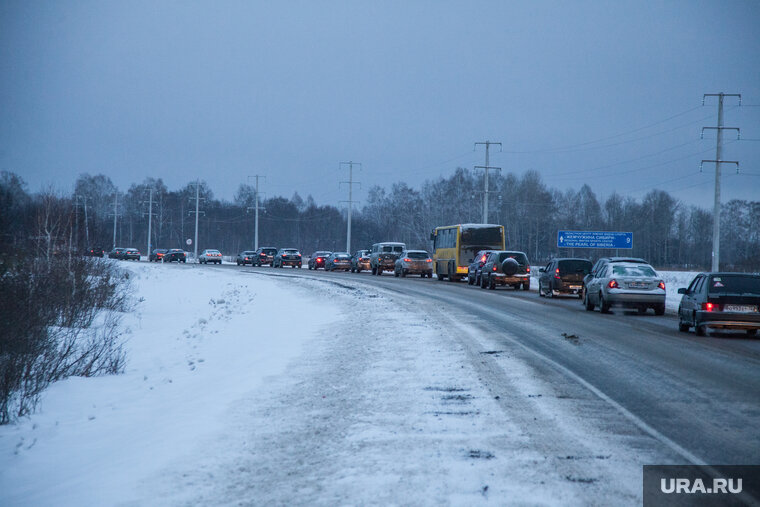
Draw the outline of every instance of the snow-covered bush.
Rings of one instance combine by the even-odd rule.
[[[54,257],[50,260],[39,258],[4,258],[0,259],[0,424],[4,424],[33,411],[43,390],[52,382],[71,376],[90,376],[122,372],[125,358],[118,329],[121,314],[130,306],[131,293],[127,274],[111,263],[101,259],[70,257]]]

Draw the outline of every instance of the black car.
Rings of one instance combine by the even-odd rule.
[[[328,251],[315,251],[310,257],[308,263],[308,270],[315,270],[321,268],[325,268],[326,259],[330,256],[332,252]]]
[[[351,260],[351,272],[355,272],[358,273],[364,270],[371,270],[370,261],[370,250],[358,250],[354,255]]]
[[[168,249],[162,257],[162,262],[166,263],[175,262],[173,261],[179,262],[186,263],[187,255],[185,251],[181,249]]]
[[[540,268],[540,272],[538,284],[538,292],[541,297],[547,296],[551,297],[562,294],[576,295],[582,297],[583,280],[590,272],[592,268],[592,264],[590,260],[579,258],[559,258],[551,261],[544,267]]]
[[[347,252],[334,252],[325,260],[324,267],[325,271],[331,271],[340,270],[349,271],[351,268],[351,255]]]
[[[273,267],[278,268],[282,268],[287,265],[291,266],[293,268],[302,268],[302,255],[296,248],[284,248],[279,250],[273,261]]]
[[[256,256],[256,251],[243,251],[237,255],[236,259],[236,263],[238,266],[247,264],[254,265],[255,260]]]
[[[683,295],[678,311],[679,331],[686,332],[694,326],[696,335],[704,336],[708,329],[745,330],[748,335],[754,336],[760,328],[760,275],[754,275],[738,273],[713,272],[698,274],[687,288],[679,288],[678,293]]]
[[[167,249],[155,249],[150,253],[149,258],[148,257],[149,262],[161,262],[162,260],[163,255],[167,252]]]
[[[113,248],[108,254],[108,258],[115,259],[119,259],[119,260],[123,259],[123,254],[126,249],[127,248]]]
[[[85,249],[84,256],[93,257],[104,257],[105,253],[103,248],[97,247],[91,247],[89,248]]]
[[[261,247],[254,251],[254,266],[260,266],[267,265],[272,266],[273,264],[274,258],[277,254],[277,249],[273,247]]]
[[[122,254],[121,259],[124,260],[134,260],[139,261],[140,259],[140,251],[134,248],[126,248]]]
[[[468,267],[468,284],[473,285],[480,285],[480,280],[482,268],[490,254],[493,250],[479,250]]]
[[[482,268],[480,288],[484,288],[494,289],[498,285],[509,285],[515,289],[529,290],[530,284],[530,265],[527,257],[524,252],[514,251],[495,251],[490,254]]]

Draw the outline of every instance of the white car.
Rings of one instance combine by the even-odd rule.
[[[202,252],[199,256],[198,262],[204,264],[211,263],[222,264],[222,254],[218,250],[212,249],[207,249]]]

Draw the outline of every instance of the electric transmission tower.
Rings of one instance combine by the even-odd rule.
[[[339,185],[346,184],[348,185],[348,200],[340,202],[346,202],[348,207],[347,214],[347,234],[346,251],[351,255],[351,238],[352,216],[352,207],[354,202],[352,196],[353,185],[358,184],[361,188],[361,183],[353,181],[353,166],[355,165],[361,167],[362,164],[356,162],[351,161],[347,162],[340,162],[339,167],[347,165],[349,169],[349,180],[340,182]]]
[[[475,166],[476,169],[484,169],[483,212],[483,223],[489,223],[488,219],[489,213],[489,194],[491,193],[489,190],[489,170],[501,170],[501,167],[493,167],[489,166],[489,149],[491,145],[498,145],[501,151],[502,143],[500,142],[492,142],[487,140],[483,142],[476,142],[474,146],[481,145],[485,145],[485,166]]]
[[[707,97],[712,96],[718,96],[718,125],[714,127],[703,127],[701,137],[704,135],[704,130],[717,130],[716,153],[715,160],[702,160],[700,166],[706,162],[711,163],[715,163],[715,183],[713,236],[712,259],[711,271],[719,271],[720,253],[720,210],[721,203],[720,190],[721,164],[735,164],[738,172],[739,162],[722,160],[722,134],[724,130],[735,130],[737,133],[737,138],[740,138],[740,129],[737,127],[727,127],[723,126],[723,109],[725,97],[738,97],[739,101],[739,105],[741,105],[741,94],[731,94],[719,93],[715,94],[704,94],[703,99],[703,106]]]

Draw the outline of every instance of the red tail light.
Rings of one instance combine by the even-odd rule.
[[[245,259],[246,261],[250,259],[248,257],[247,256]]]
[[[411,262],[411,259],[409,258],[404,258],[403,260],[406,262]]]
[[[526,268],[526,272],[529,273],[530,273],[530,266],[527,266]]]
[[[560,271],[559,268],[556,268],[554,277],[557,279],[560,279],[560,274],[559,276]]]
[[[608,288],[612,289],[615,288],[619,288],[619,286],[616,280],[614,279],[612,279],[608,284]]]
[[[492,271],[497,271],[497,267],[495,264],[492,269]]]
[[[702,310],[710,312],[719,310],[718,309],[718,305],[715,304],[710,302],[707,302],[702,304]]]
[[[334,261],[332,262],[337,263],[338,261],[338,259],[334,259]]]
[[[486,260],[486,255],[483,255],[481,259],[481,263],[482,262],[484,263]]]
[[[663,290],[665,290],[665,285],[663,281],[660,281],[658,285],[659,288]]]
[[[428,258],[426,261],[426,262],[431,263],[432,263],[432,259]]]

